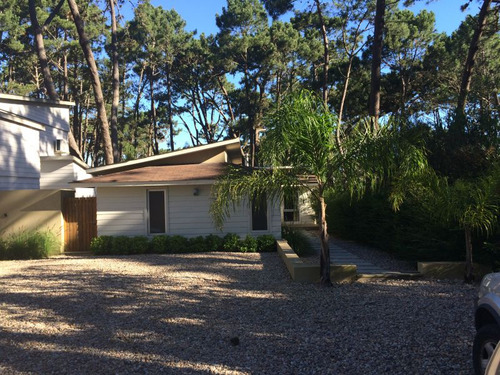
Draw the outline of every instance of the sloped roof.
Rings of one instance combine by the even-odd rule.
[[[240,153],[240,140],[237,138],[229,140],[203,145],[183,149],[130,161],[117,163],[88,169],[87,173],[97,176],[102,175],[151,166],[172,165],[191,164],[207,162],[208,161],[201,156],[206,153],[214,155],[221,152]],[[221,160],[217,160],[213,162],[218,162]],[[225,161],[230,162],[230,160]]]
[[[169,185],[192,184],[203,182],[208,183],[223,175],[227,167],[227,163],[203,163],[201,164],[169,165],[140,167],[135,169],[112,173],[95,177],[85,180],[75,182],[73,183],[83,187],[110,186],[140,186]]]

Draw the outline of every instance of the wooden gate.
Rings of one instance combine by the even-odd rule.
[[[65,252],[83,252],[90,251],[90,243],[92,239],[97,236],[96,209],[96,198],[63,198],[63,205],[64,229],[65,247],[64,245]]]

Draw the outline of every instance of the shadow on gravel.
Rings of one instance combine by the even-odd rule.
[[[389,281],[364,284],[345,284],[327,288],[291,282],[285,268],[276,254],[211,254],[166,255],[90,258],[20,262],[8,273],[0,272],[0,373],[184,373],[188,374],[217,373],[238,373],[405,374],[410,373],[469,374],[471,366],[469,359],[473,333],[472,306],[475,290],[470,286],[422,281]]]

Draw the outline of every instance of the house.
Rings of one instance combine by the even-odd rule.
[[[215,228],[209,212],[211,200],[210,195],[211,187],[219,176],[223,174],[228,163],[241,164],[241,154],[239,138],[226,141],[194,147],[132,161],[94,168],[86,171],[94,177],[87,180],[75,182],[75,186],[96,188],[97,206],[97,227],[98,235],[152,235],[159,234],[180,235],[188,237],[212,234],[236,233],[241,236],[267,234],[271,234],[278,238],[281,236],[281,208],[279,202],[268,202],[264,209],[245,204],[236,207],[220,232]]]
[[[65,101],[55,101],[4,94],[0,94],[0,235],[26,230],[47,229],[59,234],[64,240],[63,198],[68,197],[93,195],[93,189],[80,190],[76,191],[68,182],[87,177],[85,170],[89,167],[70,153],[68,142],[69,126],[69,112],[74,103]]]

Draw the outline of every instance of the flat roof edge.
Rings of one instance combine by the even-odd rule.
[[[76,103],[69,101],[65,101],[59,100],[55,101],[49,99],[35,98],[24,96],[0,93],[0,101],[9,102],[28,102],[47,105],[63,107],[73,107]]]

